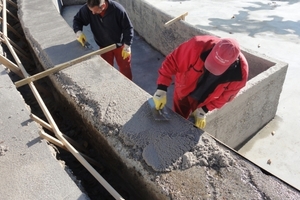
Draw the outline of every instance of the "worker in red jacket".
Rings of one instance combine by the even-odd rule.
[[[231,38],[226,38],[222,39],[215,36],[206,35],[204,36],[196,36],[183,43],[167,56],[159,70],[159,76],[157,80],[157,90],[153,97],[154,102],[157,110],[162,109],[166,104],[167,100],[166,95],[168,86],[172,83],[172,77],[175,76],[175,84],[173,102],[173,110],[186,119],[193,115],[195,119],[195,125],[200,128],[206,127],[206,113],[222,106],[233,99],[236,96],[240,89],[244,87],[248,78],[248,64],[246,59],[240,50],[238,42]]]

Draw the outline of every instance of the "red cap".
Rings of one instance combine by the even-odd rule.
[[[223,74],[229,67],[238,57],[240,52],[240,50],[238,42],[234,39],[229,38],[225,38],[223,39],[222,39],[215,45],[205,61],[205,67],[208,71],[217,76]]]

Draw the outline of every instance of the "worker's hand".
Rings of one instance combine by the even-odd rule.
[[[201,129],[205,128],[206,124],[206,113],[204,112],[202,108],[197,108],[193,113],[195,120],[195,126],[196,126]]]
[[[129,57],[131,53],[131,47],[128,45],[124,44],[123,50],[122,51],[122,55],[123,59],[125,59]]]
[[[84,46],[87,40],[86,41],[86,37],[85,34],[81,31],[77,31],[76,33],[76,37],[79,42],[80,42],[82,46]]]
[[[154,95],[153,98],[153,99],[155,106],[156,110],[160,110],[161,109],[166,105],[167,101],[166,91],[158,89],[157,90]]]

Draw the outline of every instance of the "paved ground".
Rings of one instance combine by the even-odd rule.
[[[1,112],[0,119],[0,177],[0,199],[35,199],[39,198],[52,200],[53,199],[67,199],[72,200],[77,199],[83,200],[88,198],[78,187],[68,174],[64,171],[63,166],[56,160],[54,150],[50,148],[46,141],[40,139],[38,133],[40,129],[35,122],[32,121],[29,116],[30,112],[22,97],[15,87],[4,68],[0,65],[0,108]]]
[[[188,12],[185,21],[195,26],[222,37],[233,37],[237,39],[243,48],[254,50],[262,54],[287,62],[289,66],[280,100],[276,117],[239,151],[243,155],[261,167],[266,169],[295,187],[300,188],[300,168],[298,167],[300,163],[300,158],[298,154],[300,141],[300,137],[296,132],[300,129],[300,125],[297,121],[300,117],[299,106],[296,106],[300,99],[300,90],[296,87],[300,73],[300,69],[298,65],[298,56],[300,52],[300,35],[299,18],[296,14],[300,8],[300,2],[296,0],[286,1],[272,1],[266,0],[260,1],[252,0],[242,1],[232,0],[221,2],[216,0],[210,1],[203,1],[193,0],[187,1],[147,0],[149,3],[175,17]],[[152,95],[155,91],[155,83],[157,75],[157,69],[163,60],[163,55],[153,49],[145,44],[142,38],[135,36],[132,48],[132,62],[134,82]],[[71,25],[72,18],[79,8],[79,6],[69,6],[63,9],[63,15],[67,22]],[[93,41],[88,26],[85,30],[91,44],[96,48],[97,46]],[[138,57],[140,51],[149,53],[147,57]],[[271,164],[266,163],[270,158]],[[171,99],[170,93],[169,91],[169,99]]]

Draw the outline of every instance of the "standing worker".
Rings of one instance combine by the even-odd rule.
[[[157,110],[161,109],[165,106],[167,101],[166,92],[172,81],[172,76],[175,75],[175,84],[173,100],[173,110],[184,118],[188,119],[191,114],[195,119],[195,125],[200,128],[206,127],[206,113],[222,106],[234,98],[241,88],[245,87],[248,76],[248,64],[246,59],[240,50],[239,44],[236,40],[229,38],[222,39],[214,36],[206,35],[204,36],[196,36],[183,43],[167,56],[159,70],[159,76],[157,80],[157,90],[153,97],[154,102]]]
[[[100,49],[108,46],[114,44],[122,44],[122,46],[111,51],[101,55],[103,59],[107,61],[111,66],[114,66],[114,57],[119,67],[120,72],[129,79],[132,80],[131,63],[131,45],[133,41],[134,30],[131,22],[123,6],[115,1],[109,0],[87,0],[87,3],[82,6],[78,12],[74,17],[73,22],[73,29],[76,34],[77,39],[83,47],[87,41],[85,35],[82,31],[84,26],[90,25],[95,41],[100,48]]]

